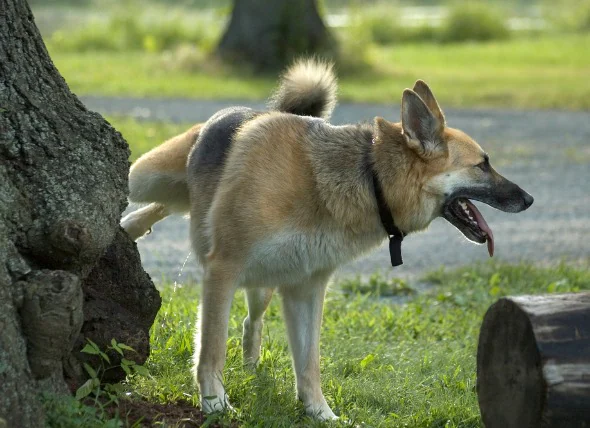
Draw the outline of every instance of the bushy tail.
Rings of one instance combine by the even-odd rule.
[[[269,109],[305,116],[311,116],[329,119],[337,101],[337,81],[332,64],[311,58],[298,60],[284,72],[280,80],[279,85],[269,100]]]

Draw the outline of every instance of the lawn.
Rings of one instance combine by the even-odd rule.
[[[135,161],[139,156],[160,144],[166,140],[187,130],[192,124],[178,124],[167,122],[138,121],[132,118],[122,117],[108,117],[107,120],[121,133],[128,143],[131,151],[130,161]]]
[[[590,108],[590,55],[586,55],[590,47],[590,34],[577,35],[545,35],[534,38],[516,38],[511,40],[481,43],[443,44],[415,44],[384,46],[370,45],[364,53],[372,66],[341,78],[340,100],[359,102],[398,103],[402,90],[419,78],[426,80],[433,88],[443,106],[467,107],[552,108],[577,110]],[[99,52],[67,53],[58,51],[50,47],[51,56],[73,91],[79,95],[97,95],[151,97],[187,97],[199,99],[265,99],[276,83],[276,76],[257,76],[210,66],[194,68],[195,72],[169,68],[174,61],[169,54],[138,52]]]
[[[476,346],[482,318],[489,305],[504,295],[531,294],[575,291],[590,289],[590,271],[575,269],[564,265],[552,268],[488,263],[454,271],[439,270],[429,274],[423,279],[431,285],[425,293],[408,295],[410,285],[399,281],[387,281],[374,277],[369,285],[354,280],[333,284],[326,301],[321,343],[322,383],[327,400],[343,420],[330,426],[348,426],[352,423],[365,426],[408,427],[481,427],[475,387]],[[313,426],[313,422],[304,416],[302,406],[295,400],[293,375],[280,308],[279,299],[275,297],[266,315],[261,363],[254,374],[242,368],[241,345],[241,322],[247,312],[240,291],[232,308],[225,380],[227,391],[237,411],[232,415],[212,415],[207,423],[235,424],[248,427],[272,427]],[[163,304],[152,330],[152,354],[146,365],[151,376],[129,378],[125,387],[128,397],[162,403],[181,400],[198,403],[190,372],[193,329],[199,297],[198,285],[192,284],[168,284],[161,289]],[[403,297],[390,297],[400,292]]]

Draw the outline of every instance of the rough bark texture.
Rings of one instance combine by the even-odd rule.
[[[479,340],[477,360],[477,390],[483,422],[487,428],[590,427],[590,293],[537,296],[524,296],[501,299],[490,307],[484,318]]]
[[[237,64],[247,64],[252,66],[257,70],[266,70],[273,71],[282,68],[295,57],[303,54],[328,53],[334,49],[335,43],[324,24],[318,12],[316,0],[234,0],[234,6],[230,22],[217,49],[217,53],[223,58]]]
[[[118,228],[120,215],[126,204],[128,161],[128,148],[123,138],[98,114],[88,111],[70,91],[50,60],[26,0],[0,0],[0,422],[10,427],[43,427],[43,410],[38,399],[42,392],[61,393],[67,392],[63,374],[65,366],[70,373],[80,372],[74,345],[82,343],[85,337],[98,338],[106,334],[101,327],[116,323],[121,314],[118,333],[111,325],[111,335],[123,343],[126,339],[142,351],[140,361],[147,356],[147,331],[159,306],[159,295],[140,266],[136,248]],[[114,247],[100,260],[115,238]],[[83,303],[83,287],[89,290]],[[120,255],[121,259],[113,260],[113,254]]]
[[[143,365],[149,354],[149,330],[160,307],[161,300],[148,275],[144,272],[136,245],[123,230],[119,229],[113,243],[84,282],[84,323],[77,344],[79,350],[85,343],[88,336],[104,350],[113,338],[134,348],[137,353],[127,353],[126,358]],[[119,381],[125,377],[124,371],[120,368],[107,371],[103,380],[109,382]],[[78,359],[86,361],[97,367],[99,361],[87,354],[78,354]],[[111,361],[118,361],[120,356],[115,352],[110,352]]]

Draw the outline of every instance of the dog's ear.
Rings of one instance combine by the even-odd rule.
[[[422,80],[417,80],[412,90],[419,95],[419,96],[430,110],[444,126],[446,122],[444,114],[437,101],[434,95],[428,85]]]
[[[402,106],[401,111],[403,132],[409,147],[422,157],[427,158],[437,157],[447,152],[447,148],[442,135],[444,128],[444,123],[439,118],[434,115],[417,93],[409,89],[403,91],[402,100]]]

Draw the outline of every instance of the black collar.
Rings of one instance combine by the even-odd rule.
[[[401,244],[404,238],[404,233],[399,230],[395,225],[391,211],[384,197],[382,187],[373,167],[372,172],[374,191],[377,204],[381,221],[382,224],[389,237],[389,248],[392,266],[395,267],[403,264],[401,252]]]

